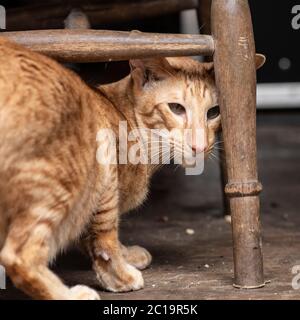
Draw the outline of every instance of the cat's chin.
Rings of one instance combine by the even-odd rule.
[[[182,168],[187,169],[191,169],[195,167],[195,164],[193,165],[185,163],[182,163],[181,166]]]
[[[205,160],[208,156],[209,155],[205,153],[198,156],[196,160],[195,156],[187,157],[182,160],[182,162],[181,166],[184,168],[195,168],[197,164],[202,161],[203,163]]]
[[[183,159],[181,166],[184,168],[194,168],[196,164],[196,159],[194,158],[186,158],[188,159]]]

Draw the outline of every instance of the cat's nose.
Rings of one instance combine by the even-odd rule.
[[[207,147],[207,143],[202,143],[204,144],[196,145],[193,144],[192,147],[191,147],[194,153],[198,154],[206,151],[208,146]]]

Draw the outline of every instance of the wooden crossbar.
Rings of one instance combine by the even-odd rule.
[[[168,34],[146,33],[135,31],[128,32],[118,31],[94,30],[63,30],[58,29],[54,30],[21,31],[13,32],[3,32],[0,35],[8,38],[33,50],[50,56],[62,62],[69,62],[78,63],[108,61],[115,61],[126,60],[134,58],[144,58],[158,56],[181,56],[212,55],[214,51],[214,42],[212,37],[207,35]]]

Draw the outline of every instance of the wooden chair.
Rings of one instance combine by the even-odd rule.
[[[201,3],[196,0],[150,0],[136,2],[112,4],[105,11],[98,9],[102,6],[99,1],[93,5],[80,5],[86,16],[73,11],[64,25],[68,29],[6,32],[0,34],[32,49],[50,56],[62,62],[92,62],[122,60],[155,56],[184,56],[201,55],[212,56],[215,66],[216,83],[218,88],[226,159],[226,173],[228,180],[224,190],[229,199],[232,222],[235,279],[234,286],[240,288],[256,288],[264,286],[262,251],[259,211],[259,193],[263,189],[258,180],[256,158],[256,85],[255,48],[250,11],[247,0],[212,0],[210,20],[212,35],[153,34],[149,33],[94,30],[88,30],[89,24],[93,25],[98,22],[106,23],[128,21],[138,16],[142,18],[164,13],[176,12],[184,9],[197,8],[201,17]],[[53,28],[62,23],[62,16],[66,17],[70,10],[69,6],[61,8],[54,5],[50,8],[33,7],[29,10],[16,10],[8,14],[8,26],[20,26],[24,21],[24,29],[38,29],[38,23],[31,16],[37,14],[44,23],[43,27]]]

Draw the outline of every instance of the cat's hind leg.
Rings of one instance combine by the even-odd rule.
[[[0,262],[5,268],[7,273],[15,285],[17,287],[35,299],[73,300],[97,300],[99,297],[96,291],[84,286],[77,286],[69,288],[47,267],[49,258],[50,251],[55,251],[53,242],[54,225],[49,217],[42,215],[46,218],[35,219],[31,213],[20,213],[9,226],[8,233],[3,247],[0,253]]]

